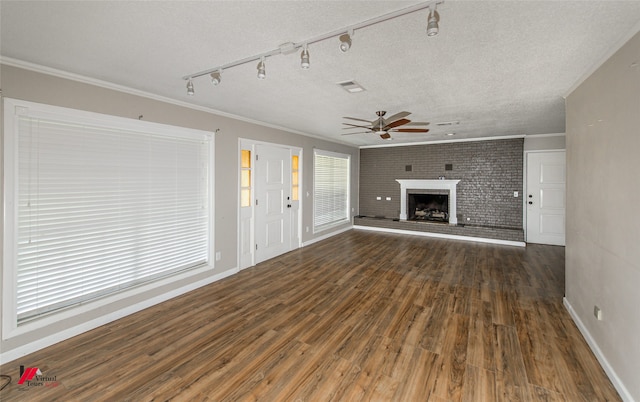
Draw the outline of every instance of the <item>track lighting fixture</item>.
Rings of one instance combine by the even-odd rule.
[[[195,92],[194,91],[194,86],[191,79],[189,79],[186,87],[187,89],[187,94],[191,96],[193,96]]]
[[[332,31],[324,33],[300,42],[286,42],[273,49],[237,60],[212,68],[182,77],[187,83],[187,95],[194,95],[194,88],[192,80],[210,74],[212,85],[220,85],[222,70],[258,61],[258,78],[265,79],[266,75],[265,58],[277,55],[289,55],[301,49],[300,58],[300,66],[304,69],[310,68],[310,54],[307,46],[315,43],[338,37],[340,42],[339,48],[341,52],[348,52],[352,45],[352,39],[355,31],[419,11],[429,9],[427,31],[429,37],[437,35],[439,31],[439,15],[436,9],[437,5],[444,3],[444,0],[431,0],[400,9],[381,15]]]
[[[264,79],[266,78],[265,63],[264,64],[265,58],[263,57],[262,56],[257,66],[258,74],[257,72],[257,77],[260,79]]]
[[[310,58],[308,49],[306,44],[305,44],[301,53],[301,68],[306,69],[310,68]]]
[[[353,30],[349,31],[351,32],[345,33],[339,37],[340,42],[340,46],[339,47],[342,52],[345,53],[349,50],[352,44],[352,40],[351,38],[353,34]]]
[[[439,24],[438,26],[439,19],[439,15],[436,9],[436,5],[433,6],[433,11],[429,8],[430,12],[429,13],[427,29],[427,34],[429,37],[438,35],[439,29]]]
[[[216,72],[211,73],[211,81],[213,85],[217,85],[221,83],[221,77],[222,71],[221,69]]]

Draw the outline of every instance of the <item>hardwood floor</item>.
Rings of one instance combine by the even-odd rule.
[[[351,230],[340,235],[268,261],[241,273],[37,352],[1,367],[1,373],[13,376],[13,382],[0,393],[0,400],[61,401],[148,401],[153,400],[208,401],[374,401],[598,401],[621,400],[562,305],[564,290],[564,247],[532,245],[521,248]],[[54,388],[17,386],[18,364],[40,368],[45,375],[55,375],[60,386]]]

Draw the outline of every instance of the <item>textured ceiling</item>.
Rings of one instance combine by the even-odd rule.
[[[614,47],[640,27],[640,1],[446,1],[440,7],[440,35],[428,39],[425,33],[428,10],[420,11],[356,31],[350,52],[340,53],[336,37],[311,45],[311,69],[301,70],[299,52],[267,58],[267,80],[257,80],[255,62],[223,71],[222,83],[214,88],[206,76],[194,79],[195,97],[187,96],[183,76],[277,48],[281,43],[301,41],[418,3],[401,1],[66,1],[0,1],[1,22],[1,57],[24,61],[93,78],[296,131],[356,145],[387,144],[375,134],[343,136],[342,115],[374,120],[376,110],[386,110],[391,114],[404,110],[412,112],[410,120],[431,122],[431,132],[424,134],[394,133],[393,143],[436,141],[450,139],[539,134],[565,132],[564,94]],[[349,95],[335,83],[356,79],[367,91]],[[434,123],[453,120],[461,123],[451,127],[438,127]],[[446,137],[447,132],[456,132],[456,137]]]

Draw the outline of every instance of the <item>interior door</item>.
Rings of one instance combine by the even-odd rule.
[[[531,152],[527,154],[527,186],[526,203],[527,225],[527,242],[554,245],[565,245],[565,208],[566,176],[566,155],[564,151],[555,152]]]
[[[261,262],[287,252],[291,250],[291,225],[292,213],[291,190],[291,153],[289,149],[266,145],[256,145],[255,176],[256,191],[255,196],[255,238],[256,242],[255,263]]]

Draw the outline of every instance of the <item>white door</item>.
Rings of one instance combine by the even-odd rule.
[[[291,250],[291,217],[292,213],[291,190],[291,153],[289,149],[266,145],[256,145],[255,178],[256,191],[255,196],[255,237],[256,243],[255,264],[287,252]]]
[[[531,152],[527,154],[527,187],[526,200],[527,232],[527,242],[554,245],[565,245],[565,215],[566,161],[565,151],[548,152]]]

